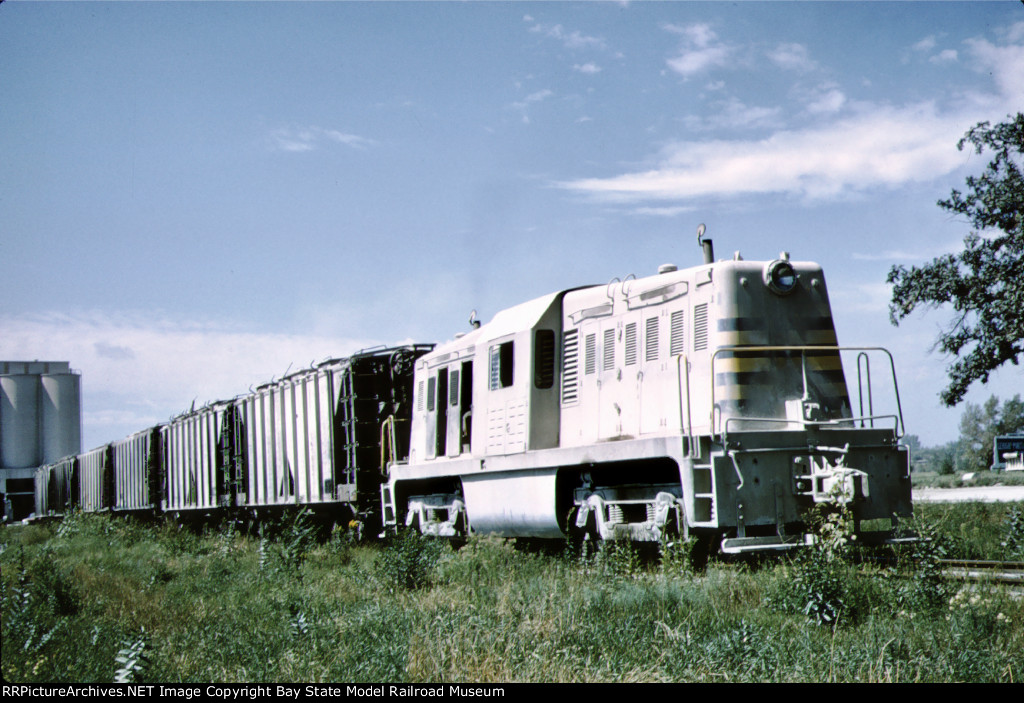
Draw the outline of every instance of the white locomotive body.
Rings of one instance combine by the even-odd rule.
[[[722,261],[681,270],[665,265],[657,275],[555,293],[502,311],[489,323],[438,347],[416,361],[409,460],[390,462],[381,493],[384,525],[413,524],[424,533],[447,535],[475,533],[531,537],[656,540],[667,534],[694,535],[728,552],[782,548],[806,542],[806,511],[820,501],[846,503],[859,530],[861,522],[911,515],[909,454],[899,443],[903,428],[891,357],[883,350],[838,348],[823,272],[816,263],[790,262],[785,254],[770,262]],[[881,359],[888,368],[891,412],[875,413],[870,376],[870,358]],[[856,354],[858,412],[851,406],[842,359]]]

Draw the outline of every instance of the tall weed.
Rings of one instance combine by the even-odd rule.
[[[938,614],[944,607],[951,593],[950,585],[943,578],[941,560],[950,557],[949,536],[940,533],[933,525],[920,520],[914,520],[910,525],[919,538],[912,545],[908,553],[900,565],[898,573],[903,579],[903,583],[897,592],[897,603],[903,609],[931,616]]]
[[[851,613],[848,595],[851,579],[856,577],[846,560],[848,545],[847,517],[843,509],[832,510],[830,506],[825,506],[812,515],[810,522],[815,539],[811,547],[800,552],[794,561],[794,573],[789,597],[809,620],[817,625],[836,626],[840,620]]]
[[[623,539],[601,540],[595,559],[595,564],[600,572],[608,576],[632,578],[636,577],[641,573],[642,567],[637,547],[633,542]]]
[[[434,569],[448,549],[447,543],[442,540],[421,535],[416,530],[401,530],[398,535],[389,538],[376,560],[376,568],[384,587],[389,591],[400,590],[414,590],[422,588],[429,584]]]
[[[144,629],[142,629],[138,637],[122,642],[122,647],[115,656],[115,661],[119,666],[115,673],[113,683],[143,683],[142,673],[149,661],[146,651],[147,641]]]
[[[1013,506],[1005,518],[1005,538],[1001,543],[1006,559],[1024,561],[1024,508]]]

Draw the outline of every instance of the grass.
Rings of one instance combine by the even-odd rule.
[[[611,545],[594,556],[520,549],[511,541],[474,538],[461,548],[412,536],[382,544],[357,544],[343,529],[317,542],[296,515],[262,536],[225,529],[195,535],[169,524],[146,527],[100,515],[77,515],[61,524],[0,529],[2,664],[4,681],[266,682],[275,681],[409,682],[692,681],[1019,681],[1024,660],[1024,603],[995,585],[961,591],[935,578],[934,559],[941,554],[1000,558],[1010,530],[1020,531],[1019,505],[921,505],[917,527],[934,538],[904,555],[898,566],[854,567],[838,544],[755,566],[713,561],[705,573],[693,573],[672,546],[662,561],[641,559],[625,545]]]
[[[994,472],[988,471],[975,473],[970,481],[964,481],[964,474],[960,473],[948,474],[941,474],[931,471],[915,471],[911,475],[914,488],[955,488],[967,486],[1024,486],[1024,471]]]

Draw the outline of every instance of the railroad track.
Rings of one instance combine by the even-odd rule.
[[[1020,586],[1024,586],[1024,562],[1015,562],[972,560],[942,559],[938,561],[943,569],[943,575],[948,578],[974,582],[999,583]]]

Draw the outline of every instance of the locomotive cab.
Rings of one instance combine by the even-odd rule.
[[[414,405],[408,463],[392,465],[382,496],[385,522],[395,524],[398,510],[405,512],[405,521],[430,534],[449,535],[465,531],[468,523],[478,532],[517,533],[551,537],[560,535],[553,500],[536,499],[544,496],[546,479],[534,472],[514,476],[500,467],[517,464],[516,457],[557,447],[559,423],[557,369],[559,327],[562,293],[553,294],[502,311],[489,323],[436,348],[417,362],[414,377]],[[494,500],[493,492],[506,492],[505,499]]]

